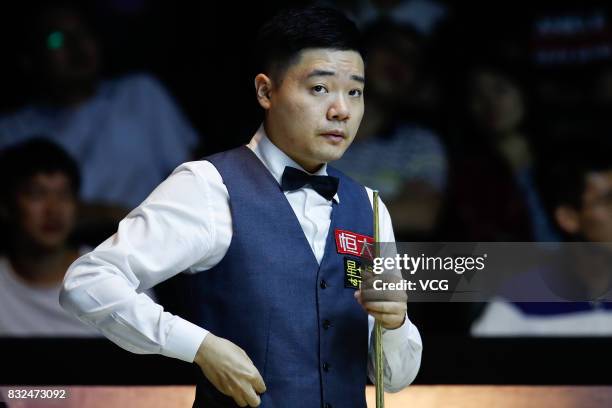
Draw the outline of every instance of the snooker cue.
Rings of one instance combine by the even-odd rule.
[[[384,408],[384,377],[382,337],[382,326],[379,320],[376,318],[374,332],[375,350],[375,370],[376,404],[376,408]],[[379,257],[380,255],[379,233],[378,206],[378,191],[374,189],[373,194],[374,229],[375,257]]]

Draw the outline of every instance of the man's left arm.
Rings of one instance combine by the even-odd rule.
[[[371,381],[375,383],[374,345],[373,330],[376,317],[383,324],[383,356],[385,391],[390,392],[397,392],[409,385],[415,378],[420,367],[422,348],[422,341],[418,329],[409,319],[406,313],[406,302],[407,298],[405,292],[396,293],[388,299],[370,300],[366,297],[364,302],[362,290],[356,292],[355,296],[357,300],[368,313],[369,331],[368,375]],[[383,202],[379,201],[379,221],[380,241],[384,243],[394,243],[395,239],[389,213]],[[372,197],[370,189],[367,194]]]

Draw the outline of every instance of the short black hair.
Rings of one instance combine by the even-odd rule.
[[[275,79],[279,79],[300,51],[310,48],[324,48],[340,50],[350,50],[358,52],[363,56],[362,37],[360,32],[356,25],[341,12],[333,8],[317,6],[308,6],[297,8],[290,8],[282,10],[264,24],[260,29],[257,36],[254,50],[257,61],[257,69]]]
[[[586,178],[589,173],[607,171],[612,170],[612,157],[611,153],[612,143],[602,136],[582,137],[575,136],[560,142],[548,145],[549,152],[539,152],[541,158],[539,163],[536,167],[536,178],[543,204],[550,219],[554,222],[554,213],[557,208],[565,205],[577,209],[582,207],[582,197],[586,187]]]
[[[61,147],[55,143],[43,137],[35,137],[10,146],[0,151],[0,203],[8,208],[12,207],[16,193],[30,178],[40,173],[53,173],[60,172],[68,176],[73,193],[77,195],[80,188],[80,174],[77,162]]]

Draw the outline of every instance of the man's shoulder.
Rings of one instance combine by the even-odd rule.
[[[245,145],[241,145],[236,147],[208,154],[200,159],[200,161],[206,161],[213,162],[222,159],[233,159],[237,158],[242,155],[246,152],[247,153],[252,150]]]
[[[203,179],[208,180],[212,177],[220,177],[218,172],[216,168],[212,162],[208,160],[208,157],[201,158],[203,159],[184,162],[179,165],[172,171],[171,176],[173,176],[180,173],[184,174],[188,173],[193,175],[195,177]]]
[[[0,274],[4,274],[6,272],[10,269],[10,262],[7,256],[3,254],[0,254]]]
[[[122,106],[126,106],[132,109],[139,108],[150,109],[150,107],[160,103],[165,104],[172,99],[163,84],[154,76],[145,72],[137,72],[123,75],[116,77],[104,79],[101,83],[98,91],[95,97],[99,99],[110,100],[114,103]]]
[[[22,285],[19,285],[19,280],[17,279],[9,258],[5,255],[0,255],[0,294],[1,292],[0,298],[10,296],[12,297],[16,295],[16,292],[22,288]]]
[[[134,72],[111,78],[105,79],[102,83],[103,86],[113,88],[124,90],[142,90],[146,91],[162,87],[160,81],[152,75],[145,72]]]

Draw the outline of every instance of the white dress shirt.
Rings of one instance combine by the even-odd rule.
[[[0,337],[100,337],[99,331],[79,321],[60,306],[58,299],[61,288],[60,282],[45,286],[33,285],[25,281],[15,270],[8,256],[0,256]],[[92,248],[79,248],[80,255],[89,252]]]
[[[60,298],[61,305],[85,322],[95,326],[109,339],[129,351],[142,354],[156,353],[192,362],[200,345],[207,334],[207,330],[169,313],[142,292],[183,271],[195,273],[210,269],[220,262],[228,250],[232,235],[232,221],[228,192],[217,169],[208,160],[183,163],[119,224],[118,231],[94,250],[75,261],[66,274]],[[402,326],[394,330],[383,330],[383,344],[385,352],[385,386],[388,391],[396,391],[410,384],[416,376],[420,365],[422,344],[418,329],[406,318]],[[330,224],[331,203],[309,187],[284,193],[301,225],[317,261],[321,261]],[[286,165],[304,170],[269,140],[262,125],[248,145],[279,183]],[[394,242],[394,236],[389,214],[385,206],[381,204],[380,236],[382,242]],[[373,347],[370,341],[368,376],[373,379]],[[369,339],[375,320],[369,315]],[[315,175],[327,175],[325,164]],[[371,190],[366,188],[372,202]]]

